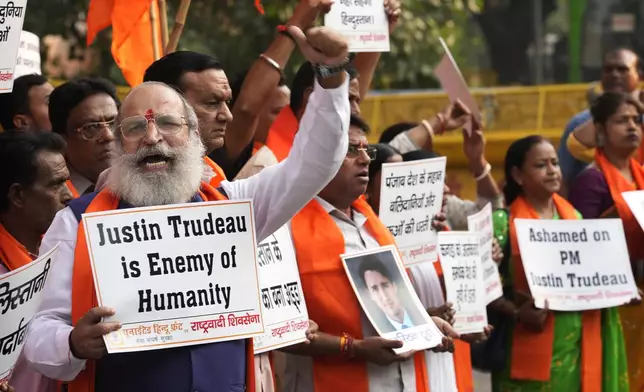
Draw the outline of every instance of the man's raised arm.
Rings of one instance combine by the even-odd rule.
[[[348,97],[348,76],[342,67],[348,62],[348,46],[344,38],[327,27],[312,28],[305,37],[301,30],[291,27],[290,31],[304,55],[316,68],[317,74],[314,90],[310,97],[291,151],[287,159],[277,165],[267,168],[260,173],[245,180],[222,183],[223,188],[231,199],[253,198],[257,233],[259,242],[282,226],[314,197],[336,174],[345,158],[348,146],[348,132],[350,116],[350,107]]]

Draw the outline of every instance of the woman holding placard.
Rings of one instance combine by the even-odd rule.
[[[513,143],[508,149],[505,160],[505,178],[504,195],[510,210],[505,219],[495,218],[495,231],[507,231],[511,245],[510,279],[517,307],[514,325],[510,328],[509,353],[504,370],[493,375],[494,391],[628,391],[628,386],[622,337],[617,312],[613,309],[578,312],[556,312],[546,309],[537,309],[531,296],[524,271],[514,225],[514,219],[582,219],[580,215],[571,204],[557,194],[560,188],[562,177],[555,148],[540,136],[528,136]]]
[[[622,196],[622,192],[637,190],[644,190],[644,168],[632,157],[642,143],[642,105],[626,94],[612,93],[605,93],[597,99],[590,109],[597,134],[597,146],[594,162],[578,176],[570,189],[569,200],[586,218],[618,217],[622,220],[636,283],[641,288],[644,282],[644,232]],[[622,307],[620,311],[628,357],[628,367],[632,391],[641,391],[644,387],[644,376],[641,372],[644,366],[644,313],[640,307]]]

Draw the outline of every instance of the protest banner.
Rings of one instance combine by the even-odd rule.
[[[471,93],[447,45],[441,37],[440,42],[445,52],[441,60],[434,69],[434,73],[451,101],[453,103],[459,100],[469,108],[475,118],[479,120],[481,119],[478,103]],[[469,121],[464,128],[471,134],[472,125]]]
[[[492,258],[493,234],[492,208],[490,202],[482,210],[475,214],[468,216],[468,231],[480,234],[481,265],[483,270],[483,276],[485,295],[485,303],[486,305],[495,300],[503,295],[503,289],[500,278],[498,267]]]
[[[16,59],[20,43],[20,39],[27,5],[27,0],[0,0],[0,54],[0,93],[11,93],[13,86],[13,81],[15,80],[14,71],[16,64]]]
[[[324,25],[332,28],[340,33],[347,39],[350,52],[389,52],[390,49],[388,20],[385,11],[383,0],[341,0],[334,4],[329,13],[324,16]]]
[[[431,224],[434,215],[440,212],[442,205],[446,163],[445,156],[431,159],[397,163],[387,163],[382,165],[382,177],[379,216],[381,220],[394,236],[403,260],[406,265],[427,261],[436,261],[436,233]]]
[[[46,282],[58,249],[58,244],[51,250],[34,261],[20,268],[0,276],[0,385],[9,380],[20,355],[25,340],[27,329],[40,306]]]
[[[444,276],[446,295],[446,300],[453,303],[455,312],[453,328],[461,334],[482,332],[487,325],[486,299],[481,262],[480,234],[470,232],[448,232],[438,232],[438,239],[439,257]]]
[[[549,309],[560,311],[579,311],[605,308],[623,305],[640,296],[633,277],[621,219],[548,220],[516,219],[515,226],[525,275],[536,307],[543,308],[547,299]]]
[[[413,350],[423,350],[432,348],[440,344],[443,336],[425,310],[415,292],[398,254],[396,246],[385,246],[361,252],[341,255],[345,270],[361,306],[377,333],[385,339],[398,340],[403,342],[403,348],[393,350],[397,353],[407,352]]]
[[[259,283],[256,258],[257,254],[251,201],[228,201],[139,208],[84,214],[83,220],[99,306],[107,306],[115,309],[116,314],[105,321],[119,321],[123,325],[120,330],[105,336],[105,342],[109,353],[150,350],[246,338],[264,332],[259,292]]]
[[[258,245],[258,264],[260,287],[265,329],[265,334],[253,337],[254,353],[258,354],[305,341],[308,327],[308,314],[301,285],[295,252],[288,227],[284,226]]]
[[[35,74],[41,74],[40,40],[38,36],[30,32],[23,30],[21,33],[19,46],[14,73],[14,79],[18,78],[24,75]]]

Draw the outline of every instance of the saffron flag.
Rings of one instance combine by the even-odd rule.
[[[150,18],[150,7],[155,7],[154,11],[159,15],[158,5],[156,1],[150,0],[90,0],[87,19],[87,45],[92,44],[98,32],[112,25],[112,39],[111,52],[116,62],[128,83],[132,86],[140,84],[143,80],[144,72],[151,63],[155,61],[153,49],[153,40],[157,40],[158,48],[162,48],[161,31],[160,26],[154,30],[158,33],[153,37],[152,22]],[[154,23],[159,23],[158,19]]]

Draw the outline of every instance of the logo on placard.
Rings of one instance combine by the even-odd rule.
[[[119,331],[114,331],[108,334],[107,337],[109,344],[114,347],[121,347],[125,345],[125,338],[124,334],[122,330],[117,330]]]

